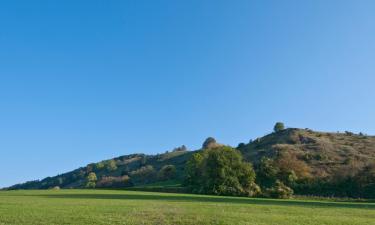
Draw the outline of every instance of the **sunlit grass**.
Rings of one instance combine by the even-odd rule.
[[[296,224],[304,225],[327,224],[368,225],[375,224],[375,203],[336,202],[330,201],[284,200],[208,196],[200,195],[159,193],[113,190],[48,190],[44,191],[18,191],[0,192],[0,224],[104,224],[219,224],[290,225]]]

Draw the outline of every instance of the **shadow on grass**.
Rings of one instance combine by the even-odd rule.
[[[290,206],[307,207],[311,208],[316,207],[349,208],[370,209],[375,209],[375,204],[367,203],[334,202],[314,201],[292,200],[263,199],[257,198],[247,198],[229,197],[193,195],[181,195],[175,194],[171,195],[163,194],[139,194],[135,192],[133,193],[109,194],[96,193],[98,194],[92,194],[88,193],[80,194],[75,193],[67,194],[58,193],[54,194],[38,195],[41,197],[55,198],[78,199],[97,199],[120,200],[137,200],[160,201],[190,202],[224,203],[245,204],[263,205],[284,206]]]

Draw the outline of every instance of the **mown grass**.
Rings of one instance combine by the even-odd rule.
[[[6,191],[0,192],[0,225],[25,224],[35,225],[40,224],[129,224],[218,224],[285,225],[332,225],[336,224],[359,225],[368,225],[375,224],[375,203],[367,202],[345,202],[301,200],[282,200],[247,198],[224,197],[196,195],[114,190],[47,190],[43,191]]]

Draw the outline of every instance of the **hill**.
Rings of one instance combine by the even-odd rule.
[[[14,190],[15,189],[39,189],[62,188],[83,188],[86,184],[88,174],[95,173],[97,181],[96,187],[109,188],[117,188],[137,186],[141,186],[155,182],[174,181],[178,183],[181,183],[184,177],[184,170],[186,162],[194,152],[192,151],[188,151],[184,148],[176,148],[173,151],[155,155],[136,154],[126,155],[95,163],[88,164],[87,166],[79,168],[70,172],[62,174],[52,177],[48,177],[41,180],[31,181],[21,184],[17,184],[6,189]],[[166,171],[167,167],[173,167],[171,172]]]
[[[372,189],[375,175],[375,137],[361,134],[354,134],[350,132],[338,133],[317,132],[307,129],[288,128],[278,131],[252,141],[246,144],[240,143],[237,148],[242,154],[245,160],[253,164],[257,178],[256,182],[264,189],[270,188],[276,180],[280,181],[292,188],[296,194],[314,195],[361,197],[368,197],[366,188]],[[86,187],[89,173],[94,173],[93,182],[97,188],[151,187],[156,183],[159,190],[165,184],[174,188],[181,186],[184,180],[186,163],[194,152],[187,150],[184,145],[169,152],[162,154],[155,155],[135,154],[122,156],[112,159],[90,164],[86,166],[67,173],[35,181],[15,185],[7,189],[38,189],[61,188],[79,188]],[[208,138],[203,146],[221,146],[212,138]],[[208,139],[212,143],[206,143]]]
[[[256,165],[259,164],[262,157],[275,158],[285,155],[291,160],[304,162],[311,170],[311,176],[323,178],[332,176],[338,171],[342,172],[346,171],[349,167],[363,168],[367,164],[375,160],[375,137],[361,134],[354,134],[350,132],[342,133],[317,132],[307,129],[288,128],[279,132],[272,133],[261,138],[256,139],[247,144],[240,144],[238,148],[247,160]]]

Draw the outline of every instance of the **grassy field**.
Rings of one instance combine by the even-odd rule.
[[[0,191],[0,225],[23,224],[37,225],[42,224],[91,224],[169,224],[217,224],[286,225],[325,225],[341,224],[354,225],[368,225],[375,224],[375,203],[335,202],[328,201],[282,200],[224,197],[182,194],[176,194],[113,190],[49,190],[45,191]]]

